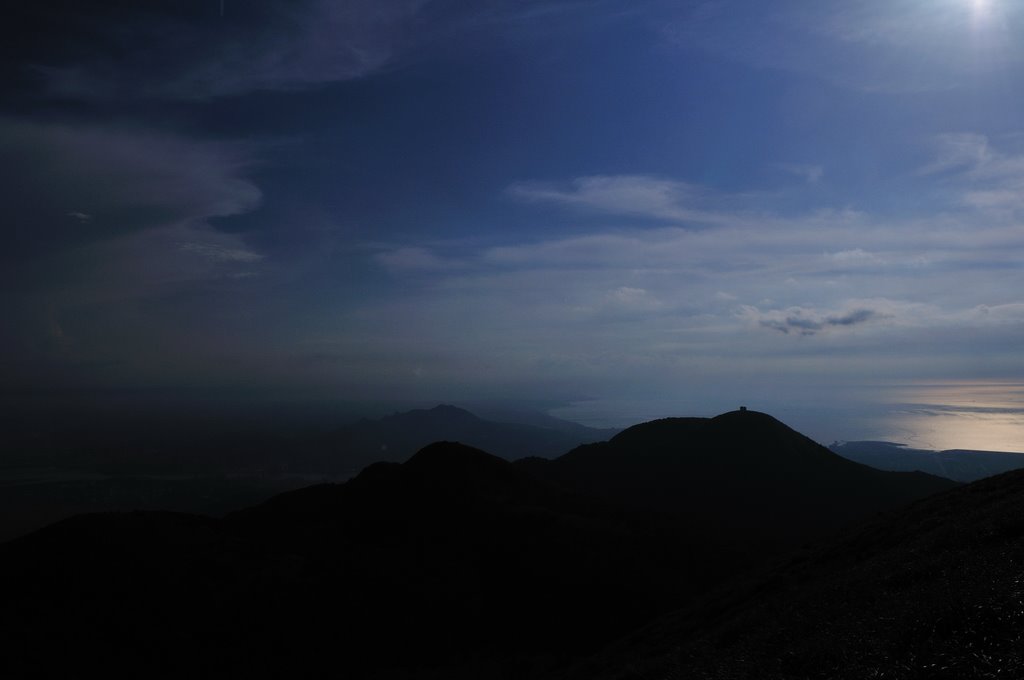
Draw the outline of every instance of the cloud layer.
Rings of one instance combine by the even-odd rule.
[[[24,8],[15,13],[7,27],[13,41],[20,43],[19,33],[36,35],[39,44],[20,46],[18,71],[42,81],[49,94],[76,99],[147,97],[197,99],[244,94],[257,91],[292,90],[362,77],[387,65],[394,54],[413,41],[413,22],[426,0],[391,0],[387,2],[314,0],[276,1],[257,3],[225,2],[222,16],[217,3],[151,3],[144,5],[117,2],[81,3],[60,3],[64,7]]]
[[[943,173],[947,190],[957,197],[955,211],[907,219],[882,219],[850,211],[823,211],[787,217],[716,206],[748,204],[745,196],[735,201],[692,185],[644,176],[579,178],[563,186],[518,182],[510,194],[531,204],[576,210],[581,216],[599,212],[625,220],[625,225],[568,237],[489,246],[471,251],[422,246],[381,251],[376,257],[395,278],[416,277],[424,292],[381,313],[402,318],[426,315],[439,323],[422,326],[436,343],[473,355],[474,348],[462,342],[456,319],[473,319],[474,341],[492,347],[499,335],[511,343],[505,360],[522,372],[540,373],[551,360],[580,379],[608,370],[620,380],[633,370],[658,383],[656,374],[682,376],[726,369],[729,362],[773,361],[791,376],[818,369],[809,357],[831,355],[830,374],[913,379],[969,369],[933,357],[985,351],[987,364],[1013,371],[1016,339],[1024,329],[1019,314],[1024,278],[1013,262],[1024,252],[1024,236],[1014,210],[993,211],[969,197],[1020,179],[1013,155],[988,149],[988,141],[976,136],[949,135],[935,140],[936,155],[921,173]],[[950,145],[966,146],[971,153],[949,152]],[[626,226],[632,219],[646,226]]]
[[[252,210],[260,203],[261,191],[243,176],[248,163],[245,149],[222,143],[196,141],[163,133],[88,125],[32,122],[0,117],[0,153],[17,170],[0,188],[0,200],[13,217],[3,256],[18,258],[111,238],[132,232],[179,223],[197,224],[213,218],[231,216]]]
[[[440,2],[436,0],[312,0],[221,3],[58,1],[14,6],[0,30],[5,95],[0,102],[0,202],[4,207],[0,347],[4,382],[24,386],[190,385],[313,386],[335,394],[445,398],[468,394],[576,396],[653,392],[701,395],[768,385],[795,393],[809,385],[1021,374],[1019,347],[1024,327],[1024,141],[1019,128],[1024,101],[1014,80],[1024,55],[1014,40],[1024,13],[1010,3],[874,1],[856,4],[723,0],[686,4],[656,0]]]

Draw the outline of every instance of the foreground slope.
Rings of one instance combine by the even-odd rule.
[[[668,526],[560,490],[498,458],[463,445],[443,443],[428,446],[404,464],[375,464],[347,484],[318,486],[281,495],[264,504],[221,520],[168,513],[138,513],[80,516],[0,547],[0,587],[5,604],[0,614],[2,629],[17,643],[16,652],[2,660],[14,674],[62,672],[83,660],[125,669],[139,668],[146,677],[207,674],[258,677],[310,673],[326,662],[343,674],[401,677],[408,672],[420,677],[523,677],[589,653],[651,618],[683,604],[695,589],[721,576],[726,559],[709,546],[675,542]],[[76,655],[50,655],[52,646],[75,645]]]
[[[891,678],[896,680],[1024,678],[1024,471],[1014,471],[929,498],[840,537],[761,578],[709,597],[702,605],[677,612],[624,639],[606,653],[577,668],[572,677],[593,680],[655,678],[759,679],[832,678],[836,679]]]
[[[953,483],[924,475],[884,473],[841,459],[766,415],[739,411],[712,419],[671,419],[633,427],[604,444],[582,447],[554,461],[528,459],[515,464],[466,445],[441,442],[426,447],[404,463],[376,463],[345,484],[326,484],[284,494],[255,507],[220,519],[171,513],[129,513],[80,516],[0,546],[0,629],[13,643],[0,665],[5,677],[73,675],[88,671],[151,677],[274,677],[318,675],[325,664],[338,676],[386,678],[559,678],[567,668],[620,637],[676,609],[694,606],[696,599],[752,565],[764,564],[768,550]]]
[[[792,545],[868,516],[956,486],[952,481],[917,472],[884,472],[844,459],[768,415],[742,409],[712,418],[669,418],[630,427],[607,442],[582,446],[553,461],[530,460],[519,463],[537,475],[574,489],[626,505],[685,515],[708,532],[741,536],[767,547]]]

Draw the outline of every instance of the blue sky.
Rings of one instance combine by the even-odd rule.
[[[0,341],[2,381],[13,391],[141,389],[223,390],[448,401],[488,397],[561,400],[661,397],[694,408],[752,400],[765,410],[797,400],[836,399],[863,386],[931,381],[1024,379],[1020,350],[1024,336],[1024,86],[1024,7],[1007,0],[897,0],[857,2],[766,2],[327,0],[243,2],[185,2],[41,2],[13,10],[3,29],[5,94],[0,105],[1,198],[5,207]]]

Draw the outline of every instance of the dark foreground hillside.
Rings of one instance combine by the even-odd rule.
[[[574,670],[573,679],[697,678],[729,680],[831,678],[837,680],[890,677],[895,680],[962,680],[1024,677],[1024,471],[1014,471],[929,498],[806,553],[766,577],[720,591],[700,604],[673,614],[624,639],[607,652]]]
[[[627,430],[607,444],[581,448],[550,463],[531,459],[515,464],[461,444],[436,442],[403,463],[376,463],[345,484],[325,484],[287,493],[222,519],[164,512],[107,513],[75,517],[0,546],[0,629],[10,643],[0,662],[3,677],[105,676],[162,677],[557,678],[592,657],[602,669],[617,669],[616,659],[598,656],[603,648],[675,611],[693,611],[707,592],[743,593],[733,580],[763,566],[780,543],[856,519],[954,484],[928,475],[879,472],[841,459],[764,414],[738,412],[717,418],[658,421]],[[662,636],[678,641],[705,634],[704,627],[674,627]],[[736,638],[754,651],[757,639],[741,631]],[[671,669],[676,662],[664,650],[659,658]]]
[[[679,541],[670,526],[565,492],[483,452],[456,444],[435,444],[403,464],[376,464],[345,485],[324,485],[289,493],[223,520],[170,513],[135,513],[80,516],[0,547],[0,586],[4,603],[0,621],[16,652],[2,660],[11,675],[68,673],[82,667],[149,677],[272,677],[315,672],[325,664],[353,677],[528,677],[561,668],[658,615],[684,604],[698,587],[721,578],[737,560],[710,545]],[[54,656],[52,649],[67,646],[74,651]]]

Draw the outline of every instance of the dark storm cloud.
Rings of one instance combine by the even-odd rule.
[[[383,66],[409,37],[412,21],[424,0],[351,0],[344,2],[324,0],[249,2],[225,1],[223,16],[216,0],[181,2],[126,2],[109,1],[92,3],[70,2],[31,3],[12,12],[3,32],[8,73],[18,77],[25,86],[41,86],[50,94],[74,99],[143,96],[179,98],[204,98],[266,90],[285,90],[360,77]]]
[[[760,319],[760,325],[787,334],[791,332],[806,336],[814,335],[819,332],[832,327],[848,327],[864,323],[878,318],[879,314],[874,310],[862,308],[840,314],[827,315],[823,317],[814,312],[800,309],[792,310],[784,315],[772,314],[768,318]]]
[[[838,326],[849,326],[865,322],[875,317],[877,312],[867,309],[859,309],[843,315],[830,317],[826,320],[827,325]]]
[[[43,124],[0,118],[0,154],[11,171],[0,185],[0,203],[4,206],[6,226],[3,236],[3,258],[19,258],[103,240],[154,227],[194,222],[246,212],[257,206],[262,192],[242,175],[248,163],[246,150],[238,146],[186,139],[176,135],[76,124]]]
[[[0,50],[8,83],[18,83],[23,91],[69,99],[150,98],[199,100],[264,91],[291,91],[364,77],[388,66],[406,54],[426,45],[449,45],[452,39],[492,27],[552,24],[553,18],[577,16],[596,5],[618,5],[619,0],[594,2],[535,0],[484,0],[472,3],[452,3],[433,0],[263,0],[259,2],[236,0],[104,0],[99,2],[58,1],[26,3],[6,12],[4,28],[0,28]]]

